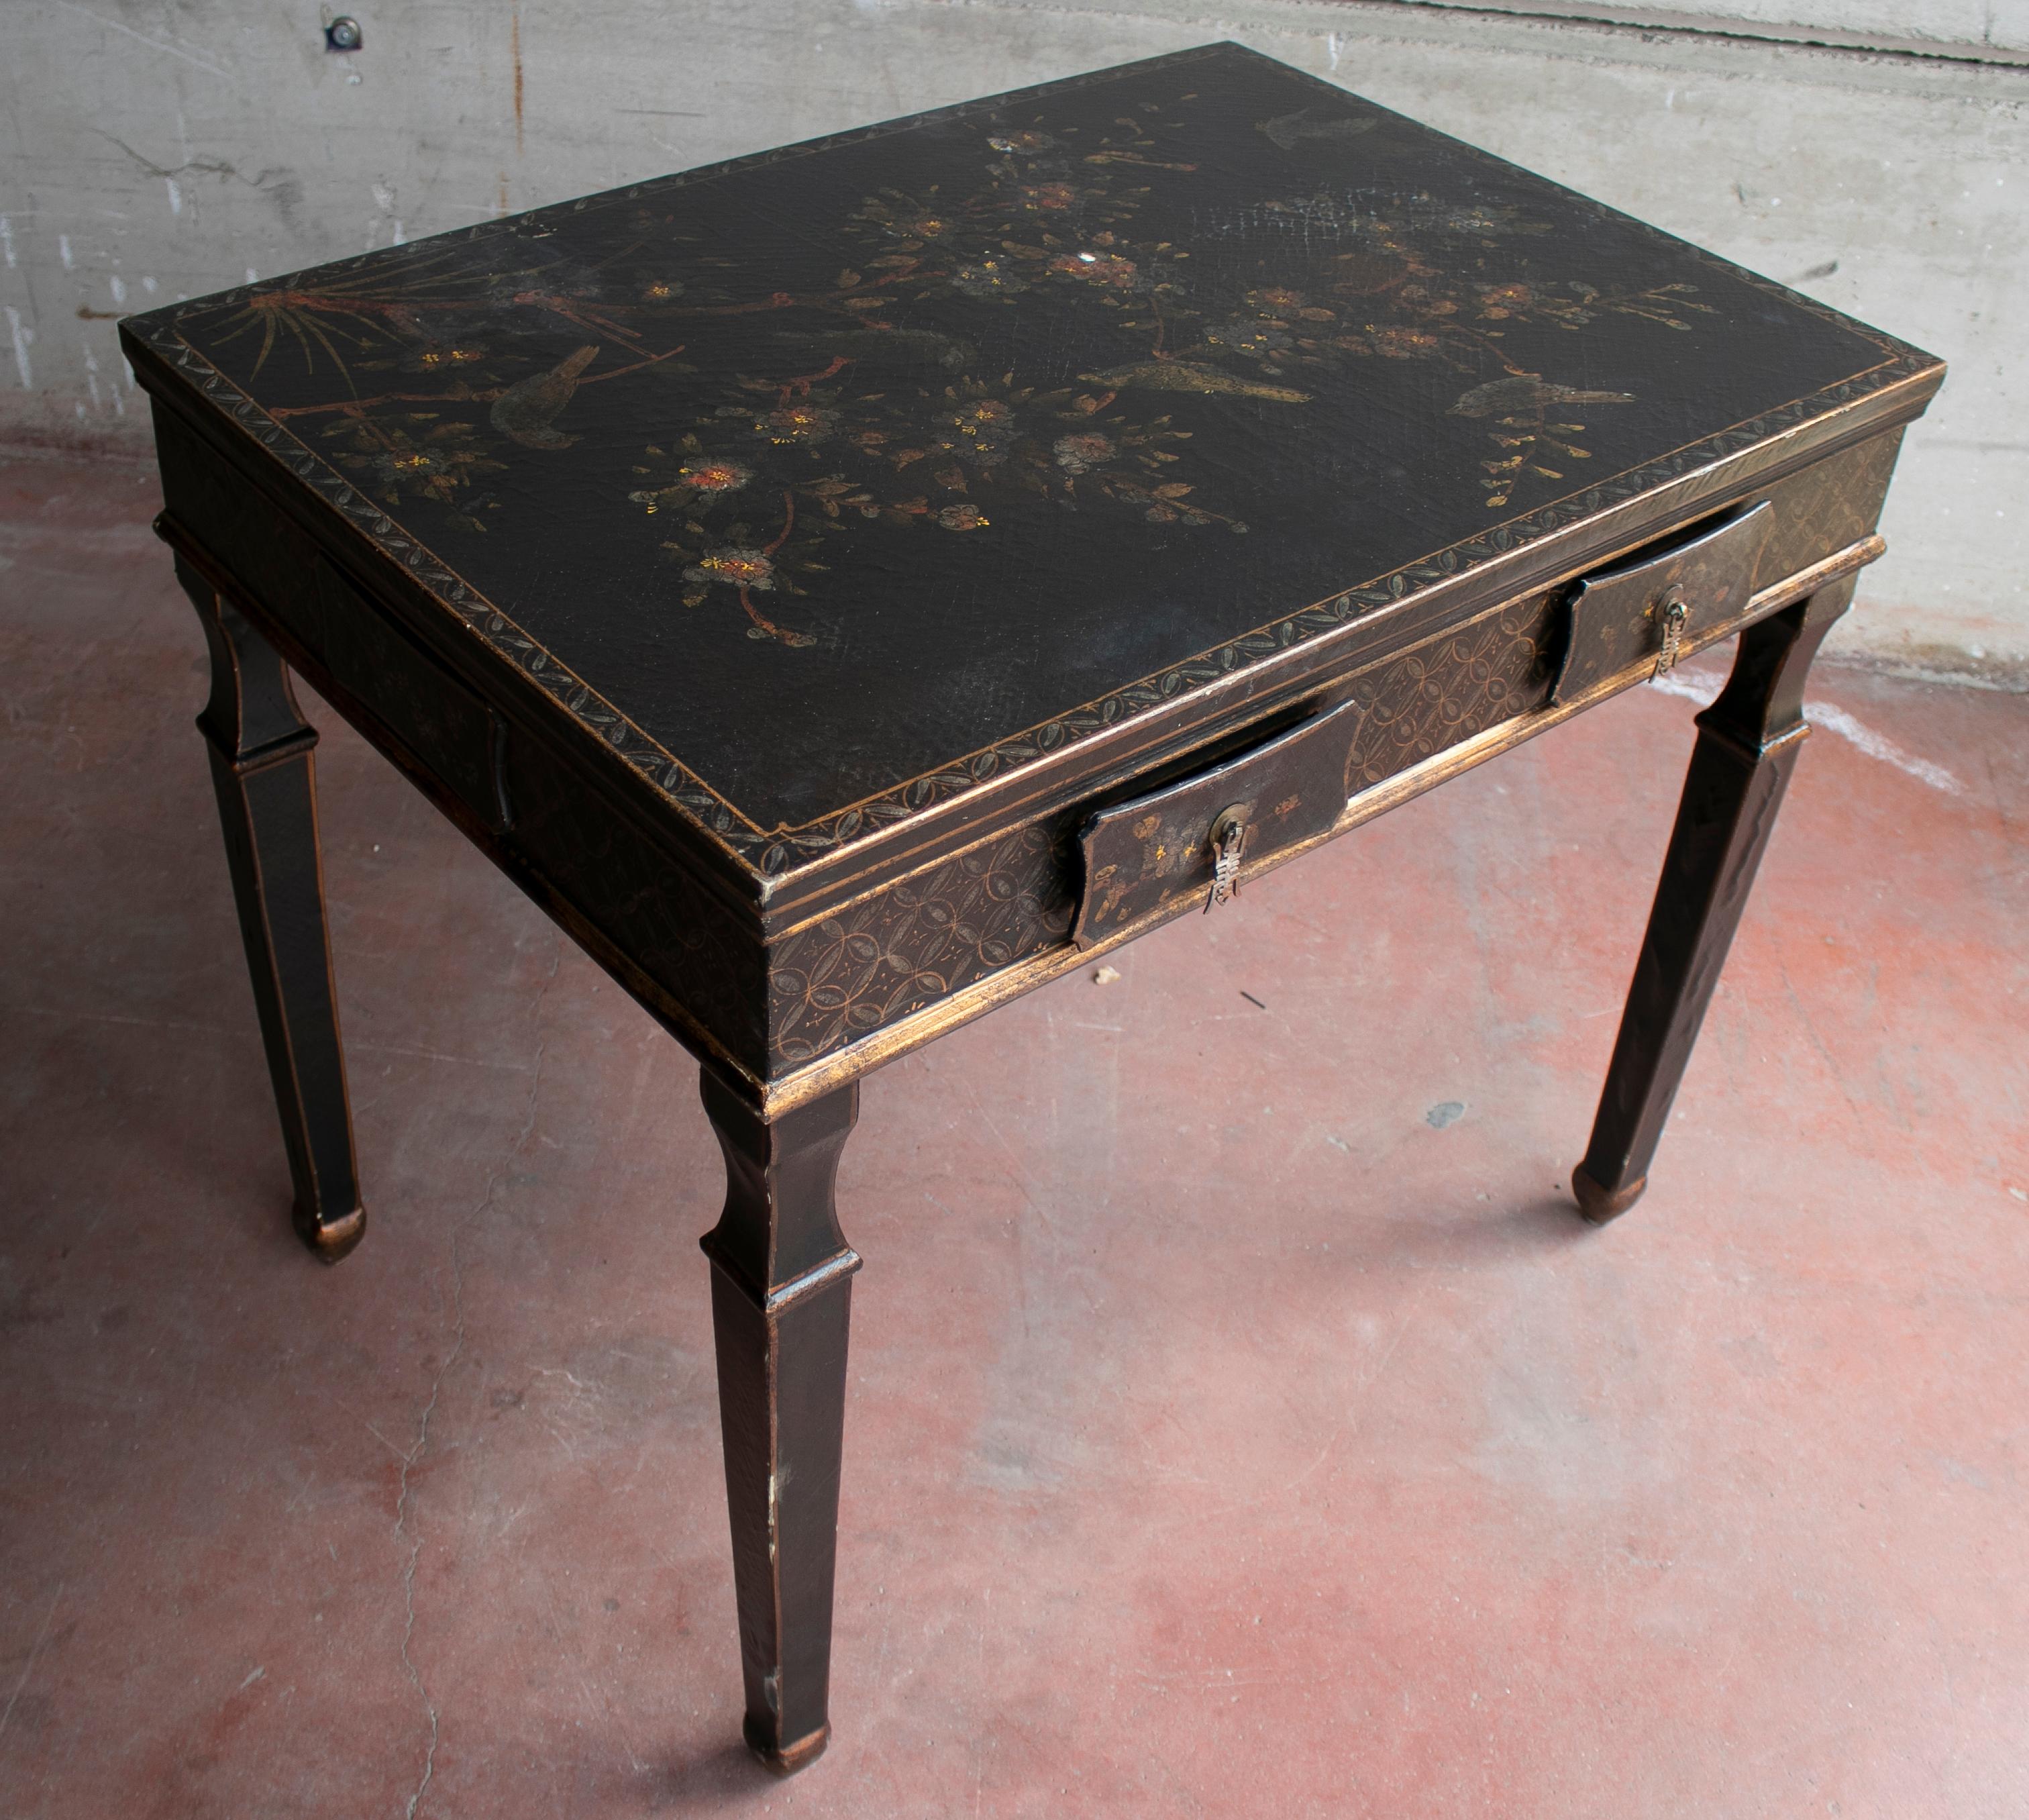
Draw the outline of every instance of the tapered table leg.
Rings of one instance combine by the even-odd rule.
[[[1573,1191],[1585,1218],[1600,1224],[1629,1209],[1645,1190],[1653,1156],[1711,998],[1807,729],[1801,708],[1806,674],[1826,632],[1849,605],[1853,583],[1848,578],[1745,630],[1728,683],[1719,698],[1697,717],[1698,738],[1587,1152],[1573,1175]]]
[[[367,1216],[361,1203],[325,920],[316,814],[313,752],[318,735],[301,717],[283,661],[232,604],[180,559],[177,576],[199,612],[211,655],[212,691],[197,724],[206,736],[245,949],[294,1184],[294,1226],[310,1250],[329,1263],[345,1256],[363,1236]]]
[[[829,1655],[851,1283],[861,1260],[844,1240],[835,1213],[836,1162],[859,1112],[856,1083],[770,1120],[707,1073],[703,1099],[725,1157],[729,1193],[721,1221],[700,1242],[710,1259],[718,1374],[746,1702],[745,1740],[765,1764],[786,1774],[815,1759],[827,1744]]]

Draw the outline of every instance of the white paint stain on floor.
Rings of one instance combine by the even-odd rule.
[[[1911,754],[1841,708],[1821,701],[1807,701],[1804,709],[1809,725],[1843,738],[1865,756],[1886,764],[1942,793],[1951,795],[1963,794],[1963,786],[1954,774],[1941,766]],[[1651,685],[1665,693],[1707,706],[1717,697],[1723,685],[1723,676],[1706,672],[1678,670],[1654,679]]]
[[[18,311],[10,305],[4,309],[21,388],[33,390],[32,370],[28,350],[35,338],[35,329],[24,323]]]

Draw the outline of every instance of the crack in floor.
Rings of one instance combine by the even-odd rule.
[[[440,1718],[411,1653],[417,1620],[415,1580],[423,1538],[410,1526],[411,1474],[428,1450],[431,1426],[444,1382],[461,1356],[465,1345],[464,1265],[460,1246],[469,1229],[492,1207],[510,1162],[519,1156],[533,1131],[547,1038],[541,1034],[541,1016],[546,997],[560,970],[563,944],[558,937],[549,971],[537,991],[530,1022],[538,1034],[529,1093],[521,1127],[502,1164],[491,1172],[482,1198],[453,1230],[450,1240],[451,1344],[434,1376],[417,1425],[416,1440],[401,1458],[394,1529],[396,1543],[408,1542],[408,1552],[400,1574],[404,1605],[404,1626],[399,1653],[402,1666],[423,1706],[429,1729],[421,1778],[406,1802],[404,1820],[414,1820],[432,1782],[440,1734]]]

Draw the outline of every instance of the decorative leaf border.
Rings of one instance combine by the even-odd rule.
[[[1448,581],[1577,521],[1774,437],[1804,422],[1941,365],[1933,356],[1576,191],[1563,191],[1573,204],[1624,224],[1869,343],[1883,356],[1877,365],[1288,615],[880,793],[804,824],[762,828],[636,726],[265,411],[183,337],[176,325],[184,314],[253,294],[247,286],[126,319],[121,327],[179,371],[261,448],[365,535],[498,653],[530,678],[577,721],[747,867],[769,878],[935,807],[1040,758],[1402,600],[1422,585]],[[940,122],[998,112],[1033,99],[1215,57],[1259,55],[1226,43],[1158,57],[725,162],[435,236],[547,236],[550,220]],[[329,263],[320,270],[347,273],[387,257],[384,250]],[[1390,111],[1278,62],[1275,67],[1383,113]],[[1463,150],[1489,165],[1518,168],[1474,147]]]

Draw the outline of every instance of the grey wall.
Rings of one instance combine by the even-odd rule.
[[[19,0],[6,17],[4,181],[0,198],[0,437],[83,440],[145,437],[145,415],[116,349],[118,314],[629,180],[1211,39],[1229,35],[1559,178],[1927,347],[1954,363],[1944,396],[1912,436],[1886,528],[1892,554],[1869,575],[1845,643],[1922,667],[2029,667],[2029,373],[2013,355],[2014,298],[2029,293],[2029,66],[2026,0],[1730,0],[1621,9],[1666,31],[1541,17],[1581,0],[1534,0],[1529,13],[1379,0],[1141,1],[1032,0],[611,0],[358,2],[365,47],[345,57],[324,50],[321,12],[293,0]],[[1875,54],[1782,40],[1840,35],[1853,43],[1924,41],[1945,54]]]
[[[1890,50],[1903,49],[1972,61],[2017,61],[2029,60],[2029,0],[1421,0],[1423,4],[1608,20],[1668,28],[1688,28],[1786,41]]]

